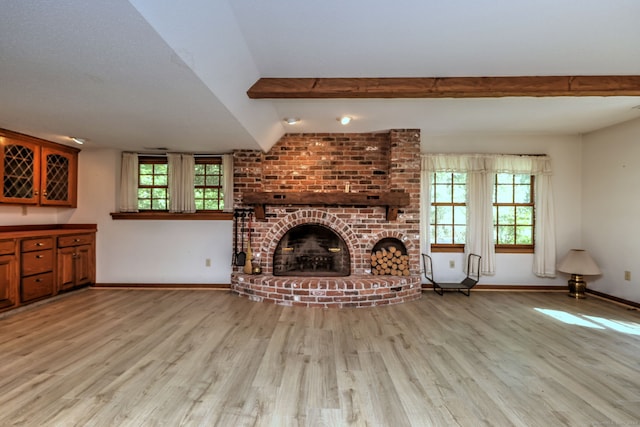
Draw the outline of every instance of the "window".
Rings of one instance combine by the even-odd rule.
[[[160,158],[139,158],[138,190],[138,210],[168,210],[168,167],[166,159]]]
[[[141,157],[139,158],[138,201],[138,210],[143,211],[167,211],[169,205],[168,201],[170,196],[168,188],[168,168],[167,159],[163,157]],[[221,211],[224,206],[223,192],[222,188],[223,180],[222,160],[218,157],[196,157],[194,171],[194,195],[196,211]]]
[[[222,165],[220,158],[203,158],[201,159],[196,159],[194,183],[194,193],[196,208],[197,211],[203,211],[222,210],[224,203],[222,187],[223,179]]]
[[[494,221],[494,237],[497,250],[501,248],[511,252],[515,249],[530,252],[534,250],[534,177],[526,174],[497,173],[495,180],[493,199]]]
[[[467,190],[466,179],[466,173],[446,172],[433,172],[432,179],[431,228],[431,246],[433,250],[448,251],[446,250],[463,251],[466,239],[467,208],[466,203]]]

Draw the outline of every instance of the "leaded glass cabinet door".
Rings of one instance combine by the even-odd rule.
[[[40,205],[76,206],[76,188],[75,184],[76,176],[76,160],[75,153],[69,152],[60,149],[43,146],[42,151],[41,192]]]
[[[38,204],[40,194],[39,185],[39,159],[40,147],[34,143],[23,141],[17,141],[6,138],[1,138],[2,142],[2,146],[0,164],[2,168],[2,193],[0,201],[7,203],[32,204]]]

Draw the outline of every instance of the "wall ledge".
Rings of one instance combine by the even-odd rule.
[[[113,220],[233,220],[233,212],[207,212],[185,213],[153,212],[134,212],[128,213],[112,212],[110,214]]]

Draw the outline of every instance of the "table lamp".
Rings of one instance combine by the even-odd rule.
[[[600,275],[601,271],[593,259],[586,250],[580,249],[571,249],[558,265],[557,269],[561,272],[570,273],[571,277],[568,282],[569,292],[569,296],[578,299],[586,298],[585,292],[586,290],[586,283],[583,277],[585,275]]]

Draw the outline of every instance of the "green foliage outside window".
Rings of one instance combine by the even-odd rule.
[[[498,173],[496,177],[494,196],[494,236],[496,245],[534,245],[534,212],[533,189],[533,176],[525,174],[516,174]]]
[[[166,163],[139,163],[138,209],[143,210],[167,210],[168,206],[168,192],[167,188],[168,182],[168,168]]]
[[[432,174],[432,192],[431,221],[431,242],[434,244],[464,244],[466,240],[466,224],[467,220],[466,193],[466,173],[436,172]]]
[[[165,159],[152,158],[148,160],[141,158],[139,162],[138,205],[138,210],[167,211],[169,198],[168,183],[168,166]],[[217,211],[224,209],[224,197],[222,189],[223,179],[223,172],[220,158],[196,158],[196,163],[194,169],[194,198],[197,211]]]
[[[194,194],[196,210],[222,210],[224,207],[224,198],[222,190],[223,176],[222,165],[215,159],[216,163],[203,163],[195,165],[194,190]]]
[[[498,173],[495,178],[493,202],[494,239],[497,247],[508,248],[509,246],[527,249],[532,249],[534,244],[535,216],[534,197],[534,177],[527,174],[520,174]],[[455,247],[459,248],[466,243],[467,219],[467,211],[466,202],[467,196],[466,173],[444,172],[436,172],[432,174],[431,193],[431,215],[430,242],[437,247],[438,245]]]

